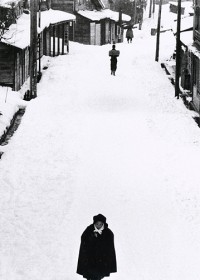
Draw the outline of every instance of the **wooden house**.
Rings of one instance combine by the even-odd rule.
[[[194,3],[194,16],[193,37],[193,44],[190,48],[190,54],[191,74],[191,81],[192,87],[191,85],[192,95],[192,102],[194,109],[200,112],[200,0],[195,0]]]
[[[29,72],[26,66],[20,69],[19,65],[21,64],[20,57],[22,61],[29,60],[29,55],[27,47],[20,51],[18,48],[14,48],[8,44],[3,43],[5,35],[4,35],[7,31],[11,25],[16,23],[18,18],[23,14],[25,4],[23,0],[7,1],[5,0],[0,3],[0,21],[5,24],[5,30],[1,24],[0,29],[1,29],[0,46],[0,84],[3,85],[13,86],[14,82],[18,83],[17,80],[20,77],[24,81],[27,76],[26,72]],[[18,72],[21,72],[21,74],[17,75]]]
[[[188,95],[190,96],[192,91],[191,78],[192,74],[191,61],[191,53],[190,48],[193,42],[193,35],[192,37],[193,32],[192,30],[188,30],[188,31],[183,32],[180,34],[181,46],[181,64],[180,81],[182,89],[188,91]]]
[[[113,42],[113,41],[120,42],[123,40],[123,30],[121,26],[120,16],[118,12],[110,10],[111,5],[113,1],[111,0],[55,0],[51,0],[51,5],[52,9],[57,9],[64,10],[68,12],[72,12],[72,7],[74,13],[76,16],[76,23],[70,29],[70,39],[80,43],[86,44],[97,45],[101,45]],[[132,19],[128,16],[122,13],[122,21],[128,22]]]
[[[19,90],[28,77],[29,75],[29,47],[22,49],[5,44],[0,42],[0,85],[12,87],[14,91],[15,90]]]
[[[191,78],[192,74],[191,63],[191,47],[193,44],[193,23],[194,19],[192,14],[191,16],[183,17],[181,18],[180,33],[180,75],[179,79],[181,87],[181,90],[184,91],[184,94],[189,94],[187,95],[191,96]],[[174,22],[173,26],[172,24],[172,29],[175,36],[177,36],[177,22]],[[171,66],[173,65],[174,70],[172,76],[175,75],[175,70],[176,66],[175,57],[173,57],[172,63]],[[175,56],[175,52],[174,54],[173,56]]]
[[[191,91],[191,74],[192,76],[191,69],[191,64],[190,53],[189,49],[193,43],[193,35],[192,37],[193,31],[193,16],[189,16],[187,17],[183,17],[181,20],[181,26],[180,31],[181,31],[180,35],[181,49],[181,62],[180,77],[180,81],[182,89],[185,90]],[[177,23],[174,24],[177,25]]]
[[[85,10],[83,11],[81,10],[76,13],[75,39],[77,42],[86,44],[95,45],[101,45],[109,43],[122,41],[123,37],[123,30],[118,23],[119,17],[119,13],[112,11],[108,9],[104,9],[100,11],[93,11]],[[122,19],[127,21],[131,20],[129,16],[123,14]]]
[[[23,13],[17,20],[15,24],[11,24],[0,42],[0,85],[4,85],[12,87],[15,90],[19,90],[29,76],[30,60],[30,15]],[[40,29],[38,26],[38,61],[43,55],[54,56],[68,52],[68,27],[70,22],[75,20],[75,16],[71,14],[60,11],[48,10],[41,13],[41,22]]]
[[[104,8],[108,8],[109,9],[112,7],[113,3],[114,0],[104,0],[100,1],[96,0],[91,1],[85,0],[46,0],[50,2],[51,2],[51,8],[53,9],[62,10],[64,11],[73,13],[75,11],[87,9],[92,10],[96,9],[97,10]]]
[[[177,14],[178,12],[178,3],[174,2],[176,3],[170,3],[169,10],[170,8],[170,12]],[[184,15],[185,11],[185,7],[181,7],[181,14]]]
[[[75,1],[73,0],[51,0],[51,8],[55,10],[59,10],[64,11],[70,13],[74,13],[75,7]]]
[[[4,1],[0,1],[0,41],[3,36],[4,32],[8,29],[11,24],[16,23],[17,18],[23,13],[24,9],[24,1],[20,0],[11,1],[7,0],[2,0]]]

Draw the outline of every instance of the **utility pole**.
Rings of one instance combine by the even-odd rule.
[[[158,21],[157,26],[157,37],[156,46],[156,50],[155,61],[158,61],[159,59],[159,55],[160,39],[160,34],[161,18],[162,4],[162,0],[160,0],[159,5]]]
[[[179,91],[180,93],[179,84],[180,69],[181,63],[181,46],[180,35],[181,17],[181,0],[178,0],[178,4],[177,19],[177,25],[176,42],[176,66],[175,83],[175,98],[176,96],[178,100],[179,98]]]
[[[155,13],[155,0],[153,0],[153,11],[152,11],[154,15]]]
[[[152,10],[152,0],[150,0],[149,13],[149,18],[151,18]]]
[[[136,11],[137,4],[136,1],[138,0],[135,0],[133,3],[133,25],[137,23],[137,21],[136,18],[137,20]]]
[[[40,77],[41,79],[41,35],[39,32],[38,36],[38,40],[39,52],[39,58],[38,56],[39,62],[39,69],[38,69]],[[39,29],[41,26],[41,0],[39,0],[39,12],[38,25]]]
[[[31,18],[30,31],[30,92],[31,98],[33,98],[37,97],[37,41],[38,43],[37,38],[37,6],[38,0],[31,0],[30,3],[30,14]]]

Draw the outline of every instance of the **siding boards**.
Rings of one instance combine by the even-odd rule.
[[[29,65],[30,63],[30,46],[24,49],[20,49],[14,46],[8,45],[4,43],[0,42],[0,85],[11,86],[13,90],[18,91],[27,79],[30,73]],[[42,32],[40,34],[40,50],[39,47],[39,39],[38,42],[38,49],[37,58],[44,56],[42,55],[54,56],[66,53],[65,47],[67,47],[67,53],[69,50],[68,42],[69,36],[69,22],[62,22],[62,23],[51,25]]]
[[[14,90],[19,90],[29,75],[29,49],[27,48],[23,50],[18,49],[11,46],[5,45],[7,44],[0,43],[0,84],[3,85],[11,86]]]
[[[78,42],[85,44],[90,44],[90,21],[87,19],[79,15],[78,14],[76,18],[75,33],[75,41]]]
[[[52,0],[51,3],[51,8],[57,10],[61,10],[69,13],[73,13],[74,11],[74,2],[73,0],[69,1],[71,0]]]
[[[0,84],[5,85],[3,84],[11,85],[13,84],[14,74],[14,55],[13,48],[10,47],[4,44],[0,43]]]
[[[109,27],[110,25],[108,20],[106,19],[104,20],[102,20],[101,23],[101,43],[102,45],[110,43],[110,27]]]
[[[101,45],[101,24],[99,23],[98,24],[97,23],[95,27],[96,39],[95,37],[96,41],[96,45]]]

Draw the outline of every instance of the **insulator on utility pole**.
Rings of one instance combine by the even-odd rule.
[[[159,55],[160,39],[160,34],[161,18],[162,4],[162,0],[160,0],[159,5],[158,21],[157,26],[157,34],[156,47],[156,51],[155,60],[158,61],[159,59]]]
[[[30,15],[31,19],[30,30],[30,92],[31,98],[33,98],[37,97],[37,44],[38,40],[37,31],[37,12],[38,0],[31,0],[30,3]]]
[[[181,0],[178,0],[178,4],[177,19],[177,25],[176,42],[176,66],[175,83],[175,97],[179,98],[179,94],[180,90],[179,85],[180,69],[181,63],[181,46],[180,35],[181,17]]]

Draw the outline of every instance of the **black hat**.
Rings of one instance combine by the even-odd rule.
[[[98,221],[102,221],[100,222],[106,223],[106,217],[101,214],[99,214],[93,217],[94,224],[95,223]]]

